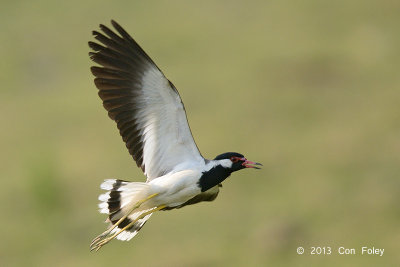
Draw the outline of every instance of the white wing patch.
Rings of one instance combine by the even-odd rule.
[[[150,181],[173,170],[178,165],[186,161],[201,161],[202,158],[193,139],[188,125],[184,108],[179,96],[173,88],[171,88],[168,81],[159,70],[151,66],[143,75],[142,91],[143,95],[141,97],[146,104],[141,112],[143,117],[137,119],[143,123],[144,129],[143,133],[144,137],[143,160],[145,167],[145,173]]]

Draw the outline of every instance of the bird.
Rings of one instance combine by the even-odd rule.
[[[90,68],[94,77],[94,82],[103,105],[111,119],[116,122],[119,132],[131,156],[147,178],[145,182],[135,182],[118,179],[106,179],[99,187],[107,192],[99,196],[99,212],[107,215],[108,229],[93,240],[89,248],[96,251],[115,238],[124,241],[129,241],[135,236],[154,212],[175,209],[205,201],[212,201],[217,197],[222,182],[234,172],[248,168],[259,169],[262,164],[250,161],[240,153],[234,152],[223,153],[210,160],[202,156],[194,140],[187,119],[185,108],[177,89],[133,38],[115,21],[111,20],[112,29],[100,23],[100,31],[92,31],[95,41],[88,41],[90,49],[89,58],[98,65]]]

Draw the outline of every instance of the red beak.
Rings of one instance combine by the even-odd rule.
[[[245,158],[240,159],[245,162],[242,163],[242,166],[245,166],[247,168],[262,169],[260,167],[252,166],[255,165],[264,166],[260,163],[249,161]]]

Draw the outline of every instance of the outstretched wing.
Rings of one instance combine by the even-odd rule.
[[[95,77],[94,81],[109,117],[116,122],[121,136],[134,160],[143,171],[149,180],[159,177],[173,170],[177,166],[187,162],[197,162],[203,159],[193,139],[187,120],[184,106],[177,90],[150,58],[124,29],[114,21],[110,21],[118,34],[103,25],[99,25],[102,33],[93,30],[93,34],[99,43],[89,42],[89,46],[94,52],[89,53],[91,59],[103,67],[94,66],[90,69]]]

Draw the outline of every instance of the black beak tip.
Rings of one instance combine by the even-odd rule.
[[[255,162],[255,164],[254,162],[252,168],[255,169],[262,169],[259,167],[257,167],[254,165],[263,166],[263,164]]]

